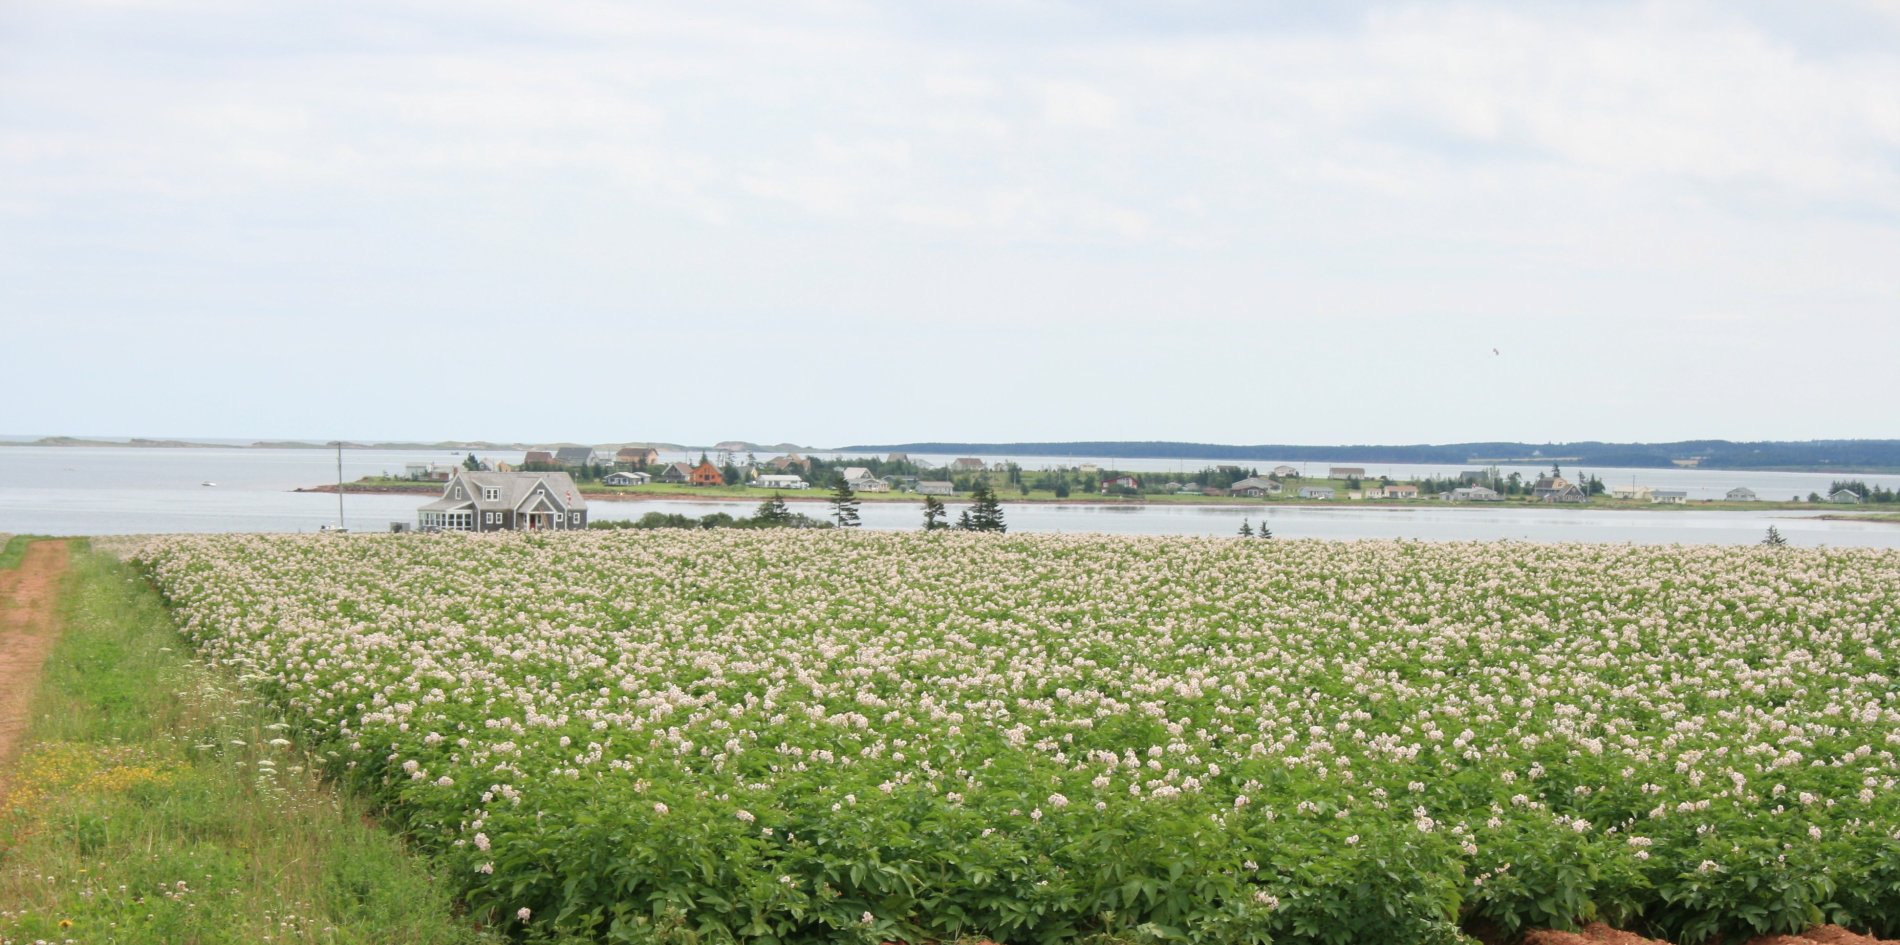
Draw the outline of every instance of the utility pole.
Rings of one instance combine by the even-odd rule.
[[[338,512],[338,531],[346,531],[344,512],[344,483],[342,469],[342,452],[343,444],[341,440],[332,442],[336,449]]]

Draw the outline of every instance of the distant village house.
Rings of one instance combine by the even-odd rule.
[[[626,447],[617,451],[615,455],[615,463],[637,468],[660,463],[660,455],[657,449],[642,447]]]
[[[721,486],[725,485],[725,479],[719,468],[708,459],[691,469],[689,477],[689,485],[697,487]]]
[[[761,488],[791,490],[803,490],[809,488],[809,484],[798,475],[788,474],[763,474],[756,477],[752,485]]]
[[[1746,487],[1738,487],[1728,491],[1726,495],[1726,501],[1742,502],[1746,501],[1750,502],[1759,500],[1757,494],[1752,490]]]
[[[586,447],[562,447],[555,452],[555,461],[561,465],[573,467],[583,467],[599,464],[601,460],[594,449]]]
[[[610,486],[632,486],[645,485],[651,482],[652,477],[645,472],[627,471],[623,470],[610,473],[601,479],[604,484]]]
[[[1503,500],[1503,496],[1498,492],[1485,486],[1458,487],[1445,494],[1445,500],[1455,502],[1498,502]]]
[[[1333,499],[1336,493],[1331,487],[1307,486],[1301,488],[1299,495],[1303,498],[1329,500]]]
[[[1328,476],[1332,479],[1366,479],[1366,470],[1361,467],[1330,467]]]
[[[1281,493],[1283,487],[1280,483],[1267,478],[1251,477],[1234,482],[1230,489],[1232,495],[1258,498]]]
[[[1686,491],[1678,490],[1652,490],[1650,501],[1654,504],[1670,504],[1683,505],[1687,504],[1688,496]]]
[[[930,496],[951,496],[955,494],[954,482],[946,481],[918,481],[916,491],[920,494]]]

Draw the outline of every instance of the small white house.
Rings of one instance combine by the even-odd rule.
[[[1290,478],[1297,478],[1300,474],[1298,469],[1289,465],[1279,465],[1272,469],[1270,475],[1275,478],[1281,479]]]
[[[950,496],[955,495],[955,487],[953,482],[945,481],[919,481],[915,490],[920,494],[930,496]]]
[[[602,477],[603,484],[610,486],[634,486],[645,485],[651,482],[652,477],[644,472],[622,471],[616,471]]]
[[[1484,486],[1458,487],[1445,494],[1445,500],[1453,502],[1465,501],[1478,502],[1498,502],[1503,500],[1503,496],[1496,491]]]
[[[1615,499],[1641,501],[1652,501],[1654,490],[1651,486],[1633,484],[1626,487],[1621,487],[1611,490],[1611,497]]]
[[[1726,495],[1727,501],[1758,501],[1757,494],[1752,490],[1746,487],[1738,487],[1728,491]]]
[[[1827,496],[1826,501],[1830,503],[1843,504],[1858,504],[1862,502],[1862,495],[1852,490],[1844,488],[1836,491]]]
[[[809,488],[809,484],[798,475],[782,474],[764,474],[756,477],[752,484],[756,487],[779,490],[803,490]]]
[[[1329,500],[1334,499],[1335,491],[1331,487],[1307,486],[1301,488],[1300,493],[1301,498]]]
[[[1688,500],[1687,492],[1680,490],[1654,490],[1651,495],[1651,502],[1655,504],[1669,504],[1686,505]]]

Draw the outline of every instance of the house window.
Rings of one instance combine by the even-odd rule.
[[[493,487],[484,487],[483,492],[484,501],[498,501],[500,497],[500,492],[499,488]]]
[[[570,523],[577,525],[581,522],[581,513],[577,511],[570,513]]]

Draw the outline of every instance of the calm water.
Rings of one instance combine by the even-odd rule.
[[[166,532],[309,531],[337,521],[337,496],[289,490],[335,480],[334,454],[318,450],[263,450],[0,447],[0,532],[79,535]],[[1820,521],[1807,512],[1666,512],[1448,508],[1384,509],[1377,508],[1035,505],[1006,504],[1006,519],[1015,531],[1231,535],[1245,516],[1257,524],[1264,513],[1276,536],[1293,537],[1745,544],[1757,542],[1772,523],[1794,544],[1900,548],[1900,524]],[[1690,470],[1648,470],[1638,480],[1662,488],[1706,488],[1718,496],[1739,483],[1769,497],[1824,488],[1828,477],[1783,473],[1721,474]],[[385,530],[391,521],[413,522],[422,495],[350,495],[344,501],[348,524],[355,530]],[[592,502],[595,519],[628,519],[656,510],[697,516],[716,511],[747,515],[751,503],[661,501]],[[457,456],[429,451],[345,452],[344,479],[401,470],[409,462],[454,462]],[[867,528],[911,529],[921,523],[919,505],[866,503],[861,513]],[[1408,476],[1430,467],[1368,467],[1369,473]],[[1074,462],[1057,458],[1017,457],[1028,468]],[[1862,477],[1900,487],[1900,477]],[[817,515],[823,505],[796,503],[795,507]],[[519,460],[511,451],[495,458]]]

